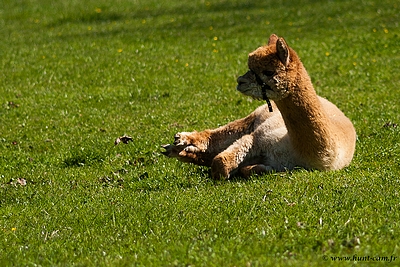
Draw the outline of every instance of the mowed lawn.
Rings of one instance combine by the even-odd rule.
[[[392,0],[370,1],[281,1],[217,0],[213,1],[139,0],[93,1],[1,0],[0,8],[0,266],[324,266],[385,264],[400,266],[400,153],[399,144],[400,114],[400,4]],[[263,103],[244,96],[236,91],[236,78],[247,71],[247,54],[265,43],[272,32],[282,36],[301,58],[312,79],[317,93],[333,102],[352,120],[358,135],[356,151],[352,164],[343,170],[331,172],[298,170],[243,179],[212,181],[209,169],[182,163],[162,156],[160,145],[173,142],[174,133],[216,127],[245,116]],[[114,145],[114,141],[123,134],[132,137],[131,143]]]

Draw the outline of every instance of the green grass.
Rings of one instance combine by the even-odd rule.
[[[400,5],[394,1],[297,1],[179,1],[173,0],[95,1],[3,0],[0,7],[0,266],[303,266],[338,265],[333,257],[397,256],[390,266],[400,266],[400,200],[399,134],[400,56]],[[297,51],[311,76],[318,93],[338,105],[354,123],[358,134],[356,154],[351,165],[342,171],[324,172],[299,170],[248,179],[213,182],[208,169],[184,164],[161,155],[159,145],[172,142],[175,132],[213,128],[248,114],[262,103],[242,96],[235,90],[236,78],[247,70],[247,54],[266,42],[271,32],[280,35]],[[114,139],[125,134],[132,136],[134,142],[114,146]],[[26,179],[26,185],[19,185],[18,178]],[[357,263],[373,264],[371,260]]]

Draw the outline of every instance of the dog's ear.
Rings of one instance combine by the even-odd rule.
[[[273,34],[269,37],[268,44],[269,45],[276,44],[277,40],[278,40],[278,36],[274,34]]]
[[[276,41],[276,47],[279,59],[284,65],[286,67],[288,66],[290,58],[289,57],[289,48],[285,40],[281,37]]]

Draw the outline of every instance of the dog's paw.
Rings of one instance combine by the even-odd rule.
[[[162,154],[168,157],[176,157],[179,153],[181,150],[177,149],[179,148],[175,146],[170,144],[161,145],[161,146],[164,150],[165,151],[161,151]]]
[[[195,163],[200,165],[204,165],[204,159],[200,156],[202,155],[200,150],[199,149],[195,147],[190,145],[185,147],[181,145],[179,146],[168,144],[160,146],[166,151],[161,151],[161,153],[168,157],[175,158],[176,158],[180,161],[190,163]]]
[[[230,175],[230,164],[227,159],[227,158],[223,156],[220,154],[215,157],[212,162],[211,167],[212,178],[216,180],[222,179],[221,180],[229,179]]]
[[[201,133],[195,131],[193,132],[182,132],[178,133],[174,136],[174,140],[175,139],[173,144],[178,147],[182,147],[186,149],[184,150],[189,153],[205,152],[207,148],[209,135],[203,132]]]
[[[160,152],[169,157],[177,158],[179,160],[183,162],[193,163],[199,165],[206,166],[210,166],[212,160],[214,156],[207,151],[210,136],[208,132],[200,132],[183,132],[177,133],[174,137],[174,143],[160,146],[166,151]]]
[[[186,146],[190,145],[192,138],[190,138],[190,135],[193,133],[187,132],[181,132],[176,134],[175,133],[174,139],[174,143],[172,143],[176,146],[182,146],[186,147]]]
[[[161,153],[169,157],[188,158],[193,158],[191,159],[197,158],[196,153],[204,152],[204,147],[201,142],[196,139],[198,134],[197,132],[181,132],[174,135],[174,143],[160,146],[166,150]]]

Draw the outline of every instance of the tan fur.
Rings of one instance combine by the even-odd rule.
[[[257,83],[254,72],[272,89],[266,92],[267,97],[272,101],[273,113],[269,112],[267,105],[261,106],[245,118],[230,123],[217,129],[200,132],[182,133],[175,134],[175,141],[173,145],[163,145],[166,150],[164,154],[170,157],[175,157],[182,161],[211,167],[213,178],[228,178],[238,171],[243,177],[273,171],[283,171],[299,166],[309,169],[328,170],[335,170],[343,168],[350,164],[355,150],[356,134],[353,126],[349,119],[332,103],[316,94],[310,79],[303,65],[295,52],[287,44],[284,39],[272,34],[267,45],[259,48],[249,54],[248,65],[251,70],[238,78],[238,90],[244,94],[257,99],[262,99],[261,86]]]

